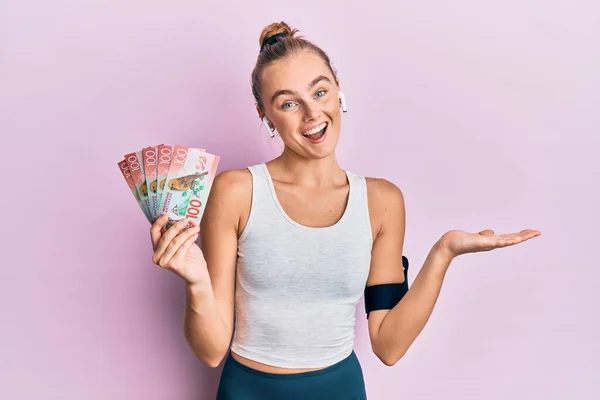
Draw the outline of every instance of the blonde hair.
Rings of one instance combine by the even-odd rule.
[[[252,87],[252,91],[257,104],[260,109],[264,110],[263,104],[261,98],[261,85],[263,77],[263,71],[266,66],[276,61],[284,58],[290,55],[305,51],[313,52],[323,60],[331,72],[333,77],[337,79],[335,70],[332,68],[329,56],[319,47],[313,43],[297,35],[298,29],[293,29],[286,23],[282,21],[269,24],[262,31],[259,39],[260,51],[254,68],[251,75]]]

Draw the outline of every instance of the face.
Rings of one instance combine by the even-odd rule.
[[[302,157],[314,159],[324,158],[333,154],[339,138],[341,115],[338,94],[338,83],[323,60],[311,52],[302,52],[270,64],[263,71],[261,100],[264,108],[263,112],[259,111],[259,117],[266,115],[271,125],[277,130],[287,149]]]

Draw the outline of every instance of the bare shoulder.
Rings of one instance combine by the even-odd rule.
[[[252,179],[250,171],[247,169],[231,169],[219,173],[214,180],[211,191],[211,196],[214,194],[221,196],[241,195],[242,196],[250,194],[252,187]]]
[[[203,220],[206,219],[205,224],[229,222],[234,224],[238,228],[245,218],[249,211],[251,202],[252,182],[252,177],[249,169],[231,169],[219,173],[215,178],[212,184],[210,195],[209,195]]]
[[[395,203],[400,200],[403,200],[403,194],[399,187],[395,184],[386,179],[380,178],[366,177],[367,186],[369,201],[379,205],[385,205],[388,203]]]
[[[373,227],[376,228],[375,234],[381,230],[384,222],[390,218],[404,218],[405,208],[404,196],[400,188],[395,184],[386,179],[366,177],[369,208],[369,213]]]

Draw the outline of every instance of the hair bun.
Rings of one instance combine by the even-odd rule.
[[[293,29],[286,23],[282,21],[280,22],[275,22],[268,25],[262,30],[259,40],[261,50],[266,46],[271,45],[275,43],[279,40],[284,37],[289,36],[293,37],[297,31],[296,29]]]

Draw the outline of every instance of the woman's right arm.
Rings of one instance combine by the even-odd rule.
[[[252,183],[248,169],[225,171],[217,176],[213,183],[200,226],[186,229],[186,221],[180,221],[165,231],[166,216],[159,218],[153,225],[151,232],[154,249],[153,261],[160,266],[177,274],[186,281],[186,305],[184,323],[184,331],[185,337],[197,358],[212,367],[218,366],[228,351],[233,331],[235,274],[237,254],[237,242],[241,224],[247,217],[250,208]],[[195,242],[200,232],[202,251]]]
[[[201,246],[208,272],[207,278],[197,283],[186,285],[186,307],[184,325],[185,336],[195,355],[206,364],[212,367],[217,367],[226,355],[232,338],[234,319],[234,291],[239,227],[242,215],[248,212],[251,199],[251,177],[248,170],[229,170],[219,174],[214,180],[201,223]]]
[[[248,170],[229,170],[218,175],[214,180],[201,223],[201,246],[208,269],[208,279],[196,284],[186,284],[186,308],[184,326],[185,336],[196,356],[210,367],[217,367],[226,355],[232,338],[234,319],[234,291],[239,227],[242,216],[248,213],[251,199],[251,177]]]

